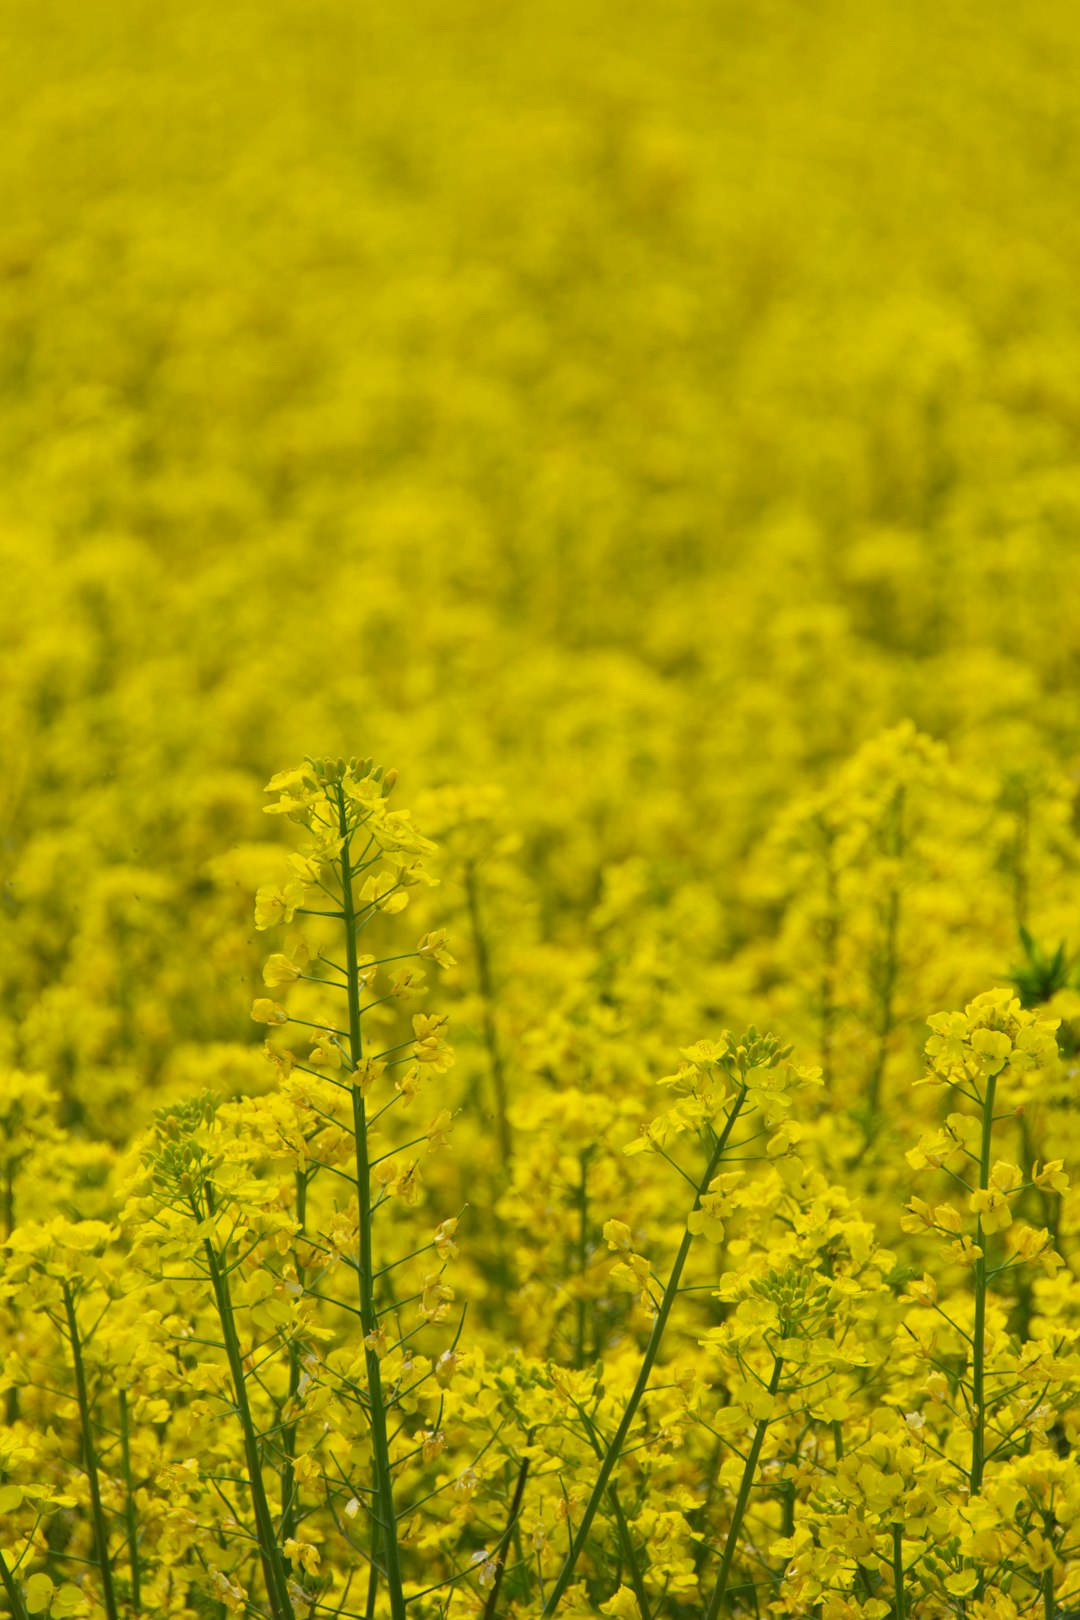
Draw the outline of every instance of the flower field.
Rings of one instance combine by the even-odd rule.
[[[1077,1620],[1080,1593],[1080,1089],[1080,13],[1056,0],[751,0],[376,0],[0,1],[0,1068],[0,1615],[77,1620]]]

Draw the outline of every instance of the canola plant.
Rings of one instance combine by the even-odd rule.
[[[1059,3],[637,0],[273,0],[153,5],[144,0],[1,2],[0,261],[0,1614],[85,1620],[1069,1620],[1080,1608],[1080,1106],[1080,557],[1077,14]]]

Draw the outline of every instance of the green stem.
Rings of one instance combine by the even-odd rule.
[[[2,1205],[0,1205],[0,1220],[2,1220],[2,1236],[5,1241],[11,1235],[15,1225],[15,1210],[14,1187],[15,1164],[13,1158],[9,1157],[5,1159],[2,1183]],[[17,1423],[20,1413],[19,1389],[13,1384],[7,1391],[5,1397],[5,1414],[7,1426],[12,1427]],[[15,1306],[10,1308],[15,1314]]]
[[[837,1012],[835,993],[839,923],[836,870],[833,861],[831,839],[826,847],[826,901],[822,932],[823,956],[819,988],[820,1008],[820,1042],[822,1075],[827,1095],[832,1083],[833,1045]]]
[[[625,1513],[622,1507],[616,1484],[612,1482],[607,1490],[608,1500],[613,1512],[622,1554],[629,1568],[631,1585],[640,1611],[641,1620],[652,1620],[650,1606],[641,1569]],[[603,1459],[604,1450],[591,1417],[582,1404],[574,1401],[583,1423],[589,1440],[598,1459]]]
[[[370,1545],[370,1555],[365,1613],[365,1620],[375,1620],[381,1567],[378,1561],[380,1554],[380,1533],[379,1526],[376,1521],[372,1526],[372,1533]]]
[[[477,967],[477,973],[482,1002],[482,1025],[495,1103],[496,1123],[504,1173],[508,1171],[513,1156],[513,1143],[508,1117],[506,1077],[493,1014],[494,988],[487,942],[481,923],[475,866],[470,862],[465,869],[465,887]]]
[[[782,1521],[781,1519],[781,1533],[784,1538],[793,1537],[795,1529],[796,1487],[794,1480],[790,1479],[782,1483],[780,1490]],[[797,1453],[794,1460],[797,1465],[798,1459]]]
[[[727,1593],[731,1570],[760,1455],[771,1419],[766,1417],[757,1423],[751,1447],[746,1459],[741,1482],[726,1540],[716,1584],[704,1620],[716,1620]],[[783,1359],[776,1355],[767,1393],[776,1395],[782,1373]]]
[[[365,1352],[370,1398],[371,1441],[378,1508],[375,1517],[379,1528],[392,1620],[406,1620],[406,1615],[380,1363],[375,1350],[368,1345]],[[374,1335],[379,1325],[374,1296],[370,1186],[365,1102],[358,1085],[352,1088],[355,1175],[358,1205],[359,1261],[358,1274],[361,1320],[365,1338]],[[342,838],[341,863],[349,1024],[350,1057],[355,1072],[363,1058],[350,834],[344,792],[338,788],[339,827]]]
[[[577,1271],[578,1295],[576,1303],[575,1368],[580,1369],[585,1365],[588,1317],[588,1307],[584,1285],[589,1256],[589,1215],[588,1172],[592,1151],[591,1147],[585,1149],[579,1156],[581,1182],[577,1193],[578,1217],[578,1232],[575,1257]]]
[[[897,884],[889,892],[885,913],[884,944],[879,963],[873,965],[872,974],[877,980],[876,987],[878,991],[877,1052],[868,1085],[868,1132],[871,1138],[876,1135],[880,1122],[881,1093],[888,1056],[889,1042],[894,1024],[894,997],[899,974],[898,940],[901,909],[900,889]],[[905,794],[902,788],[897,790],[890,805],[889,840],[888,853],[898,861],[904,850],[904,832],[903,825]]]
[[[722,1443],[717,1439],[713,1445],[703,1471],[706,1482],[706,1489],[700,1505],[694,1509],[695,1514],[700,1516],[700,1522],[704,1526],[710,1523],[712,1506],[720,1484],[719,1474]],[[706,1537],[702,1534],[698,1537],[693,1556],[694,1574],[699,1577],[710,1551]]]
[[[122,1466],[125,1485],[125,1520],[131,1575],[131,1604],[136,1611],[141,1607],[141,1565],[138,1541],[138,1533],[130,1455],[130,1428],[127,1390],[121,1387],[119,1394],[120,1433]]]
[[[101,1495],[97,1456],[80,1338],[73,1295],[69,1284],[66,1280],[62,1286],[69,1337],[73,1358],[87,1477],[89,1487],[96,1545],[105,1607],[109,1620],[119,1620],[108,1549],[108,1537]]]
[[[1030,815],[1031,809],[1030,796],[1026,790],[1022,790],[1020,803],[1016,811],[1016,828],[1013,851],[1014,859],[1013,880],[1015,917],[1018,929],[1025,927],[1028,919],[1028,876],[1027,872],[1030,835]]]
[[[892,1527],[894,1591],[894,1610],[895,1620],[906,1620],[906,1602],[904,1586],[904,1571],[902,1551],[902,1526],[895,1523]]]
[[[283,1539],[295,1537],[297,1520],[295,1466],[297,1423],[295,1416],[282,1427],[282,1446],[284,1457],[281,1479],[281,1534]],[[298,1398],[301,1374],[300,1349],[296,1339],[292,1338],[289,1343],[289,1376],[287,1402],[289,1410],[294,1410]],[[295,1173],[296,1217],[300,1230],[298,1236],[304,1236],[306,1229],[307,1174],[299,1169]],[[304,1269],[296,1262],[297,1281],[300,1287],[304,1287]]]
[[[981,1252],[975,1264],[975,1298],[973,1336],[972,1379],[973,1431],[969,1487],[971,1495],[980,1493],[985,1459],[985,1393],[984,1386],[987,1273],[985,1252]],[[993,1075],[988,1077],[983,1106],[982,1134],[979,1167],[979,1189],[985,1191],[989,1183],[994,1104],[997,1076]],[[977,1220],[975,1242],[980,1251],[984,1251],[984,1233],[980,1214]]]
[[[11,1607],[13,1620],[30,1620],[22,1596],[4,1557],[0,1552],[0,1578]]]
[[[494,1620],[505,1567],[504,1554],[519,1521],[531,1461],[526,1457],[521,1464],[509,1510],[506,1527],[493,1553],[496,1563],[496,1574],[483,1611],[483,1620]],[[526,1437],[526,1444],[532,1445],[533,1433],[529,1432]]]
[[[203,1243],[228,1360],[236,1409],[241,1423],[249,1480],[249,1488],[256,1522],[259,1551],[269,1601],[275,1620],[293,1620],[293,1609],[288,1595],[287,1576],[265,1489],[257,1438],[249,1401],[227,1279],[216,1251],[208,1237]]]
[[[1042,1586],[1044,1620],[1055,1620],[1056,1614],[1053,1566],[1044,1571]]]
[[[636,1599],[642,1620],[652,1620],[651,1610],[640,1566],[624,1511],[621,1505],[616,1486],[613,1484],[609,1487],[608,1496],[615,1518],[621,1548],[629,1568],[631,1586]]]
[[[687,1228],[684,1232],[668,1282],[656,1316],[638,1376],[617,1429],[605,1455],[561,1571],[543,1607],[541,1620],[554,1614],[571,1581],[577,1564],[584,1549],[595,1514],[603,1497],[648,1384],[680,1285],[681,1279],[694,1237]],[[692,1210],[700,1208],[702,1196],[715,1176],[746,1096],[746,1087],[742,1085],[716,1144],[696,1193]]]

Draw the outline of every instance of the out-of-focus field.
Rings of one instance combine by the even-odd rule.
[[[280,866],[282,825],[261,816],[265,780],[307,754],[372,756],[401,772],[400,797],[441,848],[401,938],[445,926],[457,961],[418,1007],[450,1015],[457,1065],[426,1084],[424,1107],[463,1110],[416,1220],[434,1225],[468,1204],[457,1289],[471,1300],[471,1354],[574,1366],[645,1343],[649,1304],[612,1296],[603,1223],[640,1217],[660,1254],[685,1228],[679,1193],[621,1155],[688,1043],[756,1022],[824,1070],[829,1095],[807,1113],[811,1161],[852,1191],[881,1242],[925,1267],[897,1223],[914,1184],[904,1155],[945,1110],[918,1091],[926,1017],[1009,981],[1030,930],[1028,1002],[1053,998],[1068,1053],[1080,997],[1039,955],[1080,944],[1080,118],[1080,13],[1057,0],[819,0],[537,0],[0,2],[0,1109],[5,1223],[120,1216],[139,1132],[201,1091],[266,1096],[274,1082],[249,1013],[266,951],[251,922],[254,889]],[[154,1517],[198,1439],[143,1409],[144,1597],[118,1572],[118,1614],[222,1614],[241,1600],[164,1580],[195,1559],[190,1538]],[[25,1318],[7,1366],[3,1480],[25,1467],[71,1493],[69,1546],[93,1561],[84,1435],[34,1395]],[[714,1585],[689,1540],[664,1564],[651,1511],[694,1517],[691,1477],[637,1503],[655,1615],[702,1613]],[[927,1581],[914,1616],[1052,1616],[1042,1587],[963,1588],[970,1561],[1014,1555],[958,1541],[948,1588]],[[497,1543],[516,1476],[506,1438],[487,1479],[501,1512],[414,1540],[413,1590]],[[820,1590],[724,1597],[724,1612],[904,1616],[884,1573],[822,1611]],[[1067,1262],[1050,1305],[1020,1291],[1021,1337],[1039,1336],[1040,1309],[1075,1338],[1078,1207],[1067,1199],[1055,1236]],[[1066,1072],[1014,1158],[1024,1167],[1076,1145],[1073,1083]],[[632,1615],[629,1574],[587,1559],[568,1614]],[[82,1579],[22,1504],[0,1540],[57,1583]],[[800,1549],[787,1508],[773,1521],[772,1580]],[[539,1592],[508,1572],[500,1613],[539,1614]],[[251,1572],[222,1531],[209,1567],[245,1586]],[[1047,1522],[1050,1567],[1075,1599],[1076,1561]],[[52,1613],[107,1613],[93,1574]],[[1064,1458],[1075,1436],[1050,1417],[1038,1442]],[[121,1569],[127,1494],[107,1499]],[[469,1578],[455,1602],[480,1610],[492,1583]],[[737,1472],[708,1503],[728,1525]],[[885,1406],[921,1399],[906,1369]],[[791,1501],[807,1499],[796,1446]],[[327,1603],[344,1602],[338,1553]]]

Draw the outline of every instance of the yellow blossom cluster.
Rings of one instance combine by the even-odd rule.
[[[1080,13],[1057,0],[617,4],[612,0],[215,0],[3,7],[0,297],[0,1616],[29,1620],[1063,1620],[1080,1613],[1080,523],[1076,92]]]

